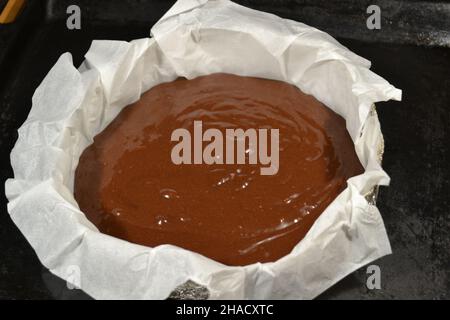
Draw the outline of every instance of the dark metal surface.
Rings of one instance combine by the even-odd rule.
[[[400,43],[422,45],[434,45],[450,47],[450,3],[443,1],[367,0],[296,0],[292,1],[260,0],[248,0],[239,2],[259,10],[271,12],[280,16],[309,24],[329,33],[343,38],[376,42]],[[369,15],[366,11],[367,7],[373,4],[379,6],[381,11],[381,30],[374,30],[369,33],[366,24],[366,20]]]
[[[367,274],[364,268],[348,276],[319,297],[325,299],[417,298],[438,299],[450,299],[450,240],[449,235],[450,149],[447,144],[450,140],[450,48],[415,46],[420,36],[411,31],[405,41],[398,41],[399,35],[392,33],[395,28],[372,31],[365,29],[365,20],[357,17],[365,17],[366,2],[344,1],[340,8],[337,1],[318,1],[315,6],[312,1],[274,1],[240,1],[240,3],[301,21],[328,31],[350,49],[373,62],[373,70],[403,90],[403,101],[376,104],[385,140],[384,167],[393,180],[390,187],[381,189],[377,202],[384,219],[394,253],[375,262],[381,269],[381,290],[368,290],[366,285]],[[148,36],[150,27],[171,5],[173,1],[119,1],[122,5],[113,5],[116,1],[66,1],[30,1],[22,16],[14,25],[0,26],[0,171],[2,182],[12,176],[9,155],[17,137],[17,130],[26,118],[31,106],[31,95],[61,54],[68,51],[72,53],[75,65],[80,64],[93,39],[117,39],[128,40]],[[0,299],[82,299],[88,297],[79,290],[68,290],[64,281],[50,274],[39,262],[34,252],[11,220],[6,210],[3,183],[0,194]],[[67,4],[78,3],[82,9],[82,29],[71,31],[66,28],[65,21]],[[326,23],[343,19],[348,14],[345,29]],[[445,31],[445,22],[437,19],[435,30]],[[426,15],[425,21],[431,31],[434,27],[432,17]],[[402,2],[403,11],[407,5],[415,5],[415,1]],[[411,20],[415,17],[406,15],[402,19]],[[427,2],[433,6],[441,4],[434,2]],[[319,13],[328,11],[328,17]],[[423,44],[440,44],[436,41]]]

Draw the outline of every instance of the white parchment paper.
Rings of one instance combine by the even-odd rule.
[[[19,138],[10,156],[15,177],[6,181],[6,194],[9,201],[8,210],[13,220],[35,250],[41,262],[57,276],[78,284],[92,297],[102,299],[164,299],[174,288],[190,279],[208,288],[211,298],[253,299],[276,298],[313,298],[354,270],[392,251],[378,209],[367,202],[363,195],[377,185],[387,185],[390,179],[378,164],[378,150],[382,137],[377,117],[369,112],[373,103],[391,99],[400,100],[402,92],[369,70],[370,62],[348,50],[327,34],[304,24],[247,8],[225,0],[179,0],[151,30],[152,37],[129,42],[115,41],[94,41],[80,69],[74,67],[69,52],[62,55],[35,92],[29,117],[19,130]],[[310,94],[344,117],[358,155],[366,170],[362,175],[349,179],[348,186],[322,214],[305,237],[290,254],[275,262],[237,267],[229,267],[195,253],[170,245],[163,245],[153,248],[137,245],[102,234],[86,218],[73,198],[73,178],[80,154],[125,106],[136,101],[144,91],[160,83],[170,81],[182,76],[190,78],[220,72],[275,79],[291,83]]]

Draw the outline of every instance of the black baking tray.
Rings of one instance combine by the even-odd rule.
[[[440,1],[310,1],[254,0],[250,1],[235,1],[247,6],[306,23],[326,31],[356,53],[372,61],[372,69],[403,91],[403,101],[376,104],[385,140],[384,168],[392,178],[391,186],[380,190],[378,202],[391,242],[393,254],[373,262],[381,268],[381,289],[369,290],[366,285],[368,275],[365,267],[351,274],[321,295],[320,299],[450,299],[450,239],[449,235],[450,155],[450,33],[450,3]],[[149,36],[149,29],[170,7],[174,1],[123,0],[119,1],[29,0],[17,21],[9,25],[0,25],[0,123],[1,177],[3,181],[13,176],[9,154],[17,138],[17,130],[27,117],[33,92],[62,53],[71,51],[75,66],[80,64],[93,39],[107,39],[130,40]],[[33,250],[11,220],[6,208],[7,203],[2,183],[0,214],[0,299],[90,299],[81,290],[68,290],[64,281],[54,276],[40,264]],[[371,3],[379,5],[382,11],[382,30],[368,30],[365,23],[367,17],[366,8]],[[66,8],[74,3],[81,8],[81,30],[68,30],[66,26]]]

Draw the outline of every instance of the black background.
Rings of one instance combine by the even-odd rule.
[[[365,285],[367,276],[365,267],[350,275],[318,297],[328,299],[449,299],[450,242],[449,199],[450,172],[449,168],[450,150],[447,144],[450,140],[450,4],[433,1],[270,1],[236,1],[251,7],[310,24],[328,32],[356,53],[372,61],[372,70],[403,90],[403,101],[376,104],[386,144],[383,166],[392,178],[391,186],[380,190],[378,206],[383,216],[394,253],[375,262],[382,269],[381,290],[368,290]],[[0,173],[3,181],[13,176],[9,158],[9,154],[17,138],[17,130],[26,118],[31,106],[31,96],[48,71],[62,53],[71,52],[76,66],[80,64],[93,39],[114,39],[129,40],[148,36],[150,28],[174,2],[141,0],[103,1],[48,1],[34,0],[29,2],[16,24],[0,26]],[[65,282],[50,274],[39,262],[33,250],[12,222],[6,209],[6,197],[0,192],[0,299],[83,299],[88,297],[79,290],[67,290]],[[382,11],[382,29],[373,31],[366,29],[366,9],[369,4],[378,4]],[[71,3],[81,6],[82,18],[81,30],[66,30],[66,9]]]

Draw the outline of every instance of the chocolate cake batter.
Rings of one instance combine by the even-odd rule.
[[[191,80],[181,79],[156,86],[145,93],[139,101],[125,108],[107,128],[95,137],[94,142],[82,153],[75,177],[75,197],[81,209],[101,232],[136,243],[153,247],[162,244],[171,244],[194,251],[228,265],[244,265],[252,263],[274,261],[289,253],[308,231],[316,219],[345,187],[347,178],[363,173],[363,169],[354,150],[354,145],[346,130],[344,120],[313,97],[305,94],[295,87],[283,82],[224,74],[213,74]],[[213,128],[224,130],[228,128],[279,128],[279,170],[276,175],[259,175],[259,165],[232,165],[228,164],[174,165],[171,160],[171,149],[177,143],[170,140],[173,129],[185,128],[193,132],[193,120],[202,120],[204,129]]]

